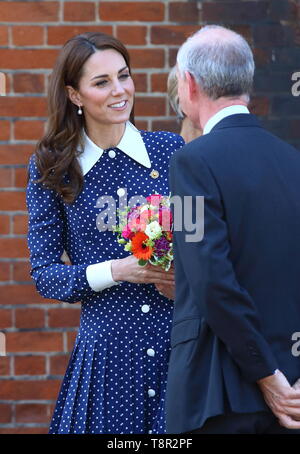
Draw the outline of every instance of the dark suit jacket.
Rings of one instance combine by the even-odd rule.
[[[300,331],[300,152],[263,129],[253,114],[236,114],[228,117],[219,122],[210,133],[195,140],[176,152],[171,159],[170,172],[171,194],[181,196],[204,196],[204,236],[202,241],[186,242],[187,229],[174,233],[176,296],[171,342],[172,348],[169,366],[166,402],[167,433],[180,433],[201,427],[208,417],[229,412],[246,412],[269,411],[255,381],[271,374],[278,368],[286,375],[292,385],[300,376],[300,358],[292,355],[293,333]]]

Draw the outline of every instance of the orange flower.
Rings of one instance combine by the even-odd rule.
[[[142,232],[139,232],[135,234],[131,241],[133,255],[139,259],[145,260],[149,260],[151,257],[153,252],[153,248],[144,244],[149,238],[146,234]]]

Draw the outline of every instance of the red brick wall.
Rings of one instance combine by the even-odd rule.
[[[198,1],[193,0],[169,1],[70,1],[45,1],[0,1],[0,70],[6,73],[7,96],[0,98],[0,330],[6,334],[7,355],[0,358],[0,433],[46,433],[53,407],[72,347],[79,322],[80,305],[70,305],[40,298],[30,278],[26,237],[27,221],[25,201],[26,165],[36,141],[42,134],[46,118],[45,94],[52,65],[61,46],[72,35],[89,30],[97,30],[114,34],[128,46],[132,59],[137,91],[136,104],[137,125],[144,128],[177,130],[178,126],[168,105],[165,93],[167,73],[174,62],[178,45],[204,22],[222,23],[240,32],[250,41],[255,53],[257,66],[256,91],[252,104],[254,110],[271,129],[298,146],[300,141],[299,99],[291,96],[291,74],[299,69],[300,53],[297,41],[297,1]]]

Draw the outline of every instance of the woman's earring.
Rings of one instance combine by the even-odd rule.
[[[81,106],[79,106],[78,111],[78,115],[82,115],[82,111]]]

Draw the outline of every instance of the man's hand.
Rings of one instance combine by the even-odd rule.
[[[292,388],[283,373],[278,370],[275,374],[256,381],[263,394],[265,401],[271,410],[278,419],[279,423],[283,426],[290,429],[300,429],[300,381],[299,379]]]

